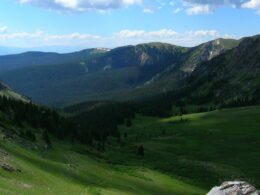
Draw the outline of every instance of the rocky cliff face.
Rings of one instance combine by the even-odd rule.
[[[228,181],[230,182],[225,182],[221,184],[221,186],[214,187],[207,195],[260,195],[260,193],[255,187],[248,183],[243,181]]]
[[[234,48],[235,47],[239,44],[239,40],[227,39],[217,39],[206,43],[204,43],[196,47],[190,49],[190,51],[188,52],[184,62],[181,66],[181,68],[184,72],[191,73],[197,66],[199,64],[203,62],[208,61],[230,49]]]

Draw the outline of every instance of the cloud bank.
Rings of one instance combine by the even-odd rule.
[[[257,10],[257,13],[260,14],[260,0],[250,0],[250,1],[243,3],[242,6],[244,8],[252,9]]]
[[[95,10],[99,10],[103,11],[111,9],[115,9],[124,7],[137,4],[141,4],[143,0],[18,0],[20,3],[25,4],[30,4],[34,6],[44,7],[50,9],[55,10],[59,10],[63,11],[64,10],[81,12]]]
[[[174,6],[178,2],[182,4],[182,7],[177,7],[175,12],[178,13],[181,9],[185,8],[187,14],[189,15],[208,14],[213,12],[217,9],[221,7],[245,8],[248,9],[256,10],[256,12],[260,14],[260,0],[178,0],[174,1],[164,0],[156,1],[152,2],[152,3],[146,0],[15,0],[23,4],[28,4],[53,10],[66,11],[78,12],[95,11],[104,11],[126,7],[133,5],[141,5],[143,13],[149,13],[151,14],[155,12],[155,10],[148,7],[146,8],[147,4],[155,6],[157,10],[159,10],[167,5]]]
[[[0,45],[6,46],[19,47],[29,47],[52,46],[68,46],[89,48],[92,47],[111,47],[109,48],[125,45],[142,43],[149,42],[166,42],[178,45],[185,46],[193,46],[209,40],[215,39],[219,37],[225,37],[226,35],[220,33],[216,30],[201,30],[181,32],[177,32],[172,29],[161,29],[152,31],[140,30],[135,30],[125,29],[106,36],[97,35],[81,33],[76,32],[68,34],[52,34],[45,32],[41,30],[37,30],[34,32],[10,32],[10,28],[9,30],[8,27],[0,27],[0,41]]]
[[[186,11],[188,15],[208,14],[213,12],[218,8],[226,6],[234,8],[243,8],[252,9],[257,11],[257,13],[260,13],[260,0],[182,0],[183,4],[183,6],[187,8]]]
[[[0,33],[6,33],[8,29],[8,27],[6,26],[0,26]]]

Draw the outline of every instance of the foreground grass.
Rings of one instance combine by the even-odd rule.
[[[0,169],[0,194],[24,194],[28,195],[33,194],[66,194],[70,195],[85,194],[169,194],[205,194],[205,192],[199,188],[191,185],[158,172],[145,168],[130,166],[123,166],[109,165],[100,160],[96,160],[91,157],[73,151],[70,144],[56,142],[51,150],[44,150],[34,146],[24,148],[9,141],[1,140],[0,149],[1,160],[21,170],[21,172],[10,172]]]
[[[177,176],[189,182],[209,190],[213,186],[227,180],[241,179],[251,182],[260,189],[260,107],[250,107],[244,108],[230,109],[197,114],[184,115],[181,120],[180,116],[163,119],[153,118],[139,116],[133,122],[133,127],[128,127],[122,126],[121,131],[123,136],[122,147],[110,146],[105,156],[111,162],[138,166],[141,165],[172,175]],[[137,146],[144,145],[145,154],[143,158],[136,155]]]
[[[249,181],[260,189],[260,107],[247,107],[249,108],[229,109],[205,113],[185,115],[181,118],[177,116],[163,119],[138,116],[134,119],[131,127],[120,126],[122,137],[120,143],[115,138],[110,138],[107,143],[105,152],[98,152],[84,146],[78,146],[63,142],[53,140],[53,149],[43,149],[42,144],[39,140],[34,144],[25,144],[16,139],[8,140],[0,139],[0,163],[5,162],[22,171],[20,172],[10,172],[0,169],[0,194],[77,194],[150,194],[197,195],[204,194],[213,186],[226,180],[241,179]],[[140,145],[144,145],[144,156],[137,155],[137,149]]]

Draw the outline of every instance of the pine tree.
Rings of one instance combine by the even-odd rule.
[[[142,145],[138,147],[138,155],[143,156],[144,156],[144,149],[143,145]]]
[[[43,139],[49,148],[51,145],[51,141],[47,131],[48,130],[44,130],[43,133]]]

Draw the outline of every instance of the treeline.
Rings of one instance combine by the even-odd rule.
[[[224,97],[215,97],[214,92],[215,88],[225,82],[224,80],[215,83],[206,91],[201,92],[194,90],[199,85],[205,81],[202,79],[195,82],[193,82],[185,87],[152,97],[142,101],[120,103],[100,101],[83,103],[66,108],[65,111],[70,113],[74,113],[73,120],[79,125],[74,135],[75,138],[81,142],[92,145],[94,140],[101,142],[103,147],[108,136],[116,136],[119,140],[121,136],[117,126],[121,124],[131,125],[131,120],[136,114],[140,114],[150,116],[165,117],[175,115],[181,115],[189,113],[201,112],[205,112],[223,108],[227,108],[236,107],[256,105],[259,104],[260,91],[257,87],[250,95],[242,95],[239,97],[230,98]]]
[[[59,139],[67,139],[73,142],[79,142],[85,144],[92,145],[98,142],[103,150],[108,136],[112,136],[117,137],[119,141],[121,137],[118,127],[121,123],[131,127],[131,120],[138,114],[150,116],[165,117],[175,115],[181,115],[193,112],[204,112],[214,110],[220,108],[227,108],[256,105],[259,104],[260,94],[260,86],[248,94],[239,94],[239,97],[215,97],[214,91],[218,86],[223,84],[224,80],[213,83],[210,88],[204,91],[196,91],[198,86],[206,80],[201,79],[194,82],[190,82],[190,84],[178,89],[140,101],[120,103],[112,102],[91,102],[75,105],[64,110],[69,113],[70,118],[54,110],[36,105],[31,103],[27,103],[11,99],[4,97],[0,97],[0,111],[7,115],[14,125],[22,127],[30,126],[36,129],[40,129],[43,137],[46,142],[50,142],[49,133]],[[25,137],[29,138],[33,141],[35,139],[33,133],[28,130],[23,133]]]
[[[48,108],[38,106],[32,103],[28,103],[4,97],[0,97],[0,111],[4,113],[12,123],[14,125],[21,127],[25,127],[29,126],[36,129],[40,129],[47,134],[49,133],[58,138],[63,138],[71,136],[73,131],[74,125],[73,121],[60,115],[60,114],[53,110]],[[34,137],[32,136],[28,136],[32,133],[27,131],[28,137]]]
[[[161,117],[165,117],[173,115],[184,114],[195,112],[202,112],[211,111],[216,109],[249,106],[258,105],[260,102],[260,85],[254,89],[249,93],[239,93],[236,95],[227,95],[222,91],[223,95],[215,95],[219,93],[216,89],[221,85],[224,85],[226,81],[224,80],[220,80],[213,82],[209,88],[204,90],[199,89],[199,86],[206,82],[208,78],[203,78],[199,80],[195,81],[197,82],[189,81],[189,84],[184,87],[164,93],[143,101],[136,102],[135,106],[139,113],[144,115]]]
[[[104,145],[108,136],[112,136],[116,137],[120,140],[120,133],[118,130],[118,125],[123,124],[128,125],[132,118],[135,117],[136,110],[134,106],[129,103],[108,103],[99,105],[97,102],[97,106],[93,105],[91,109],[86,110],[76,114],[73,118],[74,122],[75,120],[79,126],[78,130],[75,135],[77,139],[83,143],[88,143],[86,144],[92,145],[94,140],[101,142]]]
[[[124,103],[110,103],[77,114],[72,117],[66,117],[54,110],[36,105],[31,103],[27,103],[4,97],[0,97],[0,112],[4,113],[8,118],[12,125],[13,125],[26,129],[26,132],[21,132],[20,136],[27,138],[32,141],[35,141],[35,134],[27,127],[31,127],[38,130],[47,144],[51,143],[49,134],[59,139],[66,139],[72,142],[78,142],[85,144],[92,145],[94,141],[101,143],[104,148],[104,145],[108,136],[114,136],[120,139],[120,134],[118,130],[118,125],[124,123],[128,124],[134,116],[136,112],[130,104]]]

